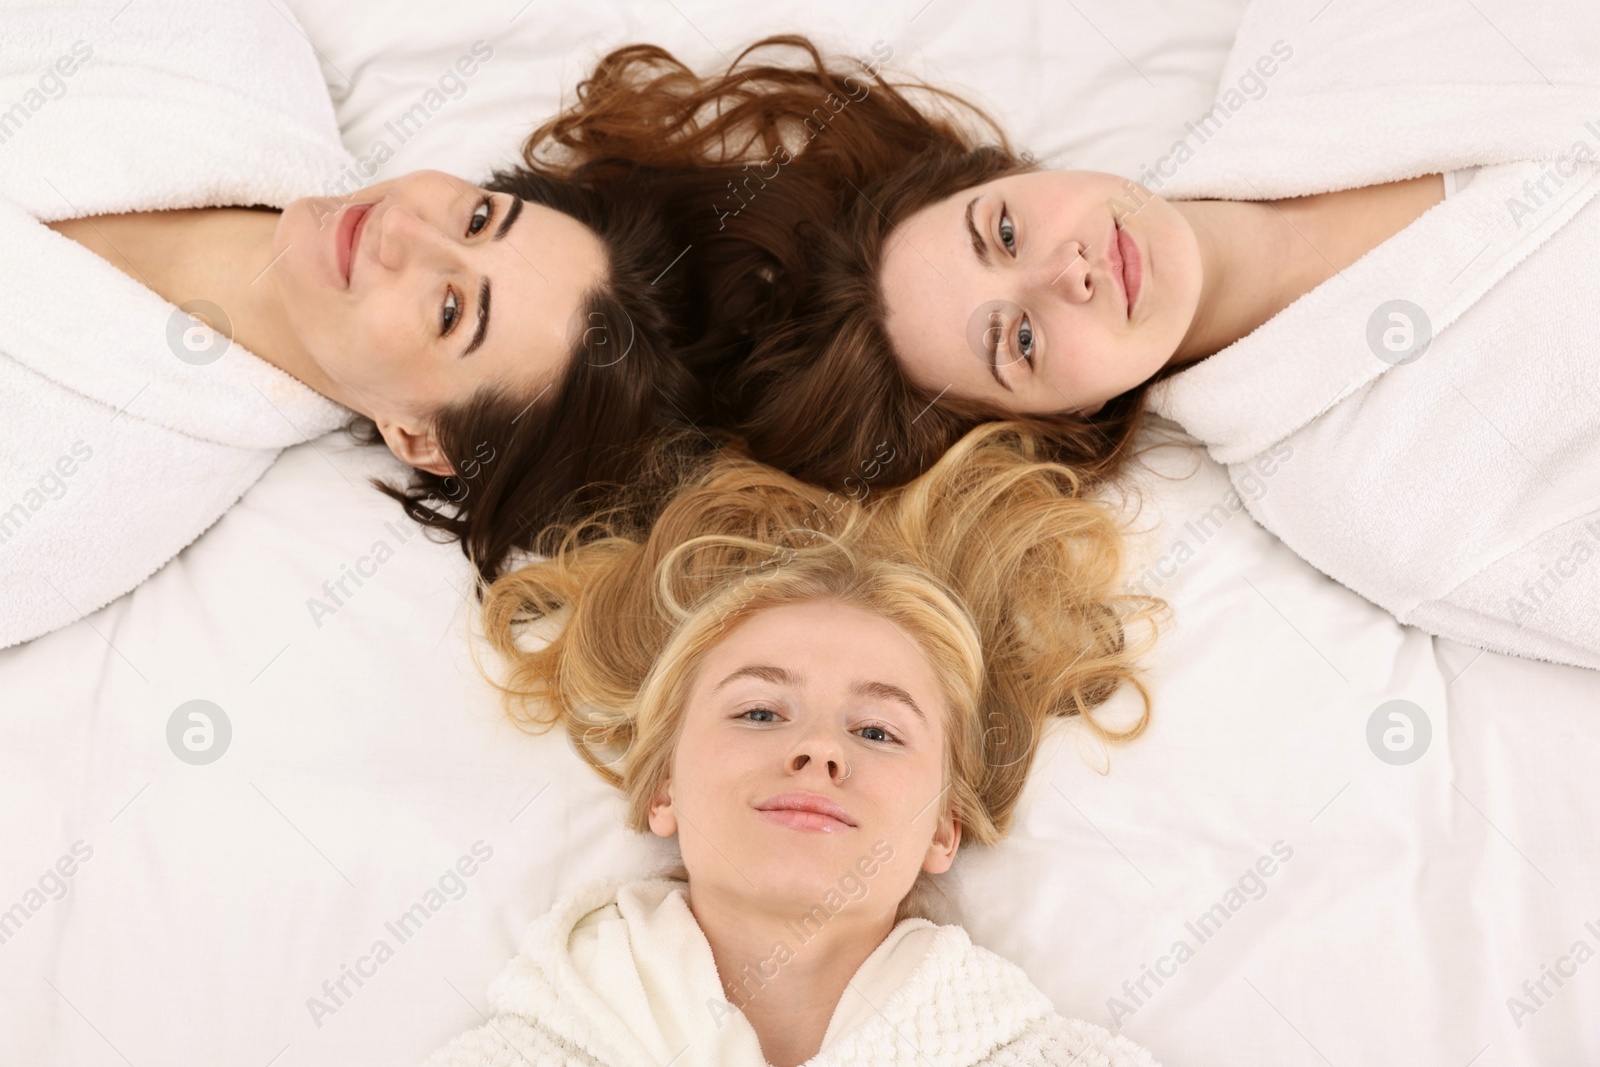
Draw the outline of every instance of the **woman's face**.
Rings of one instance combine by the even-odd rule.
[[[585,292],[603,283],[609,266],[598,236],[567,214],[503,193],[494,193],[440,171],[420,171],[364,188],[349,199],[316,197],[294,201],[284,210],[276,233],[274,269],[266,274],[278,288],[296,334],[321,369],[339,385],[349,404],[375,418],[415,421],[443,404],[468,399],[480,386],[496,382],[531,399],[559,378],[581,333],[580,300]]]
[[[693,682],[670,772],[650,811],[650,827],[661,836],[677,835],[695,902],[732,901],[788,919],[807,912],[833,893],[859,914],[889,920],[921,870],[940,873],[949,867],[960,839],[959,827],[948,814],[942,779],[945,707],[938,680],[919,647],[897,626],[874,614],[834,600],[763,609],[741,622],[707,654]],[[842,818],[770,808],[799,798],[837,806]]]
[[[884,252],[881,273],[889,339],[910,381],[931,392],[990,402],[1015,414],[1094,413],[1108,400],[1155,376],[1178,349],[1195,315],[1201,287],[1200,245],[1186,220],[1166,201],[1116,175],[1083,171],[1040,171],[996,179],[919,210],[895,229]],[[1124,257],[1117,239],[1119,228],[1137,251]],[[1124,286],[1123,261],[1140,276],[1131,286]]]

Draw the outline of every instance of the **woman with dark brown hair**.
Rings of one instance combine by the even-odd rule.
[[[16,299],[0,310],[0,379],[10,400],[1,424],[0,517],[0,648],[62,627],[134,588],[224,514],[285,448],[346,424],[368,443],[382,443],[414,470],[408,486],[380,486],[420,522],[456,539],[484,579],[496,577],[516,549],[539,550],[541,531],[624,498],[645,523],[662,493],[635,484],[645,447],[668,428],[714,424],[706,387],[692,370],[746,351],[763,290],[724,282],[742,269],[717,233],[778,234],[795,217],[820,217],[808,199],[777,223],[713,205],[756,180],[727,147],[755,114],[769,131],[828,106],[816,84],[751,66],[721,80],[749,87],[749,103],[681,138],[660,84],[619,83],[616,71],[650,66],[670,81],[680,69],[659,49],[625,49],[601,62],[575,108],[532,133],[519,164],[478,183],[438,171],[418,171],[340,196],[311,195],[356,164],[341,145],[318,66],[303,37],[241,9],[184,48],[162,43],[159,5],[100,28],[58,57],[65,28],[42,17],[10,25],[18,47],[0,70],[0,85],[26,86],[44,66],[73,78],[74,93],[6,140],[8,166],[0,176],[0,226],[9,236],[0,263]],[[138,86],[77,75],[78,66],[142,72]],[[117,118],[130,93],[154,108],[137,127]],[[225,114],[227,135],[195,141],[193,129]]]
[[[456,537],[479,569],[492,576],[510,549],[629,478],[637,451],[665,425],[702,417],[702,390],[675,355],[684,333],[681,277],[668,270],[680,252],[641,175],[532,162],[496,173],[484,185],[438,171],[417,171],[340,196],[317,195],[358,165],[344,148],[314,52],[283,14],[231,6],[205,34],[169,39],[187,15],[156,2],[115,21],[67,20],[55,8],[10,17],[0,84],[9,99],[70,77],[70,91],[23,125],[1,131],[7,165],[0,169],[0,394],[6,398],[0,430],[0,647],[35,638],[96,610],[140,584],[222,516],[285,448],[352,423],[416,471],[412,486],[392,490],[414,518]]]

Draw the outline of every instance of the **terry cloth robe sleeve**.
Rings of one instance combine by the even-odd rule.
[[[1600,6],[1571,2],[1537,20],[1518,20],[1520,55],[1470,6],[1340,0],[1311,20],[1299,4],[1255,3],[1234,46],[1211,126],[1157,191],[1172,198],[1267,199],[1355,187],[1473,166],[1481,168],[1465,187],[1240,340],[1151,388],[1150,409],[1179,423],[1229,469],[1236,493],[1218,507],[1247,511],[1307,561],[1409,624],[1480,648],[1600,668],[1600,299]],[[1276,45],[1292,47],[1257,100],[1239,96],[1239,79]]]
[[[6,9],[0,60],[0,237],[0,648],[31,639],[98,609],[141,583],[216,521],[286,448],[340,427],[352,414],[189,316],[88,249],[44,226],[45,221],[121,212],[233,205],[281,207],[301,197],[328,193],[355,163],[342,146],[316,56],[289,15],[268,3],[138,0],[133,5],[11,4]]]
[[[739,1009],[727,1000],[709,946],[686,903],[682,882],[648,881],[592,885],[567,898],[530,926],[517,955],[489,988],[492,1017],[482,1026],[459,1036],[427,1060],[426,1067],[512,1067],[513,1063],[579,1067],[766,1067],[754,1029]],[[871,1013],[837,1011],[822,1048],[805,1067],[1158,1067],[1146,1050],[1091,1023],[1061,1018],[1018,967],[971,943],[963,929],[909,918],[865,962],[850,983],[858,995],[884,995]],[[921,957],[907,970],[904,955],[914,937],[924,942],[911,951]]]

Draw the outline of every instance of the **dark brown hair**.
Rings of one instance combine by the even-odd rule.
[[[851,491],[868,470],[882,487],[907,482],[978,423],[1007,418],[1038,434],[1055,459],[1076,464],[1090,484],[1121,461],[1140,414],[1142,389],[1111,401],[1093,421],[1071,416],[1020,418],[984,405],[934,398],[902,375],[887,339],[877,273],[885,238],[899,220],[972,184],[1035,168],[1030,157],[1015,152],[992,119],[956,95],[919,83],[891,83],[878,72],[893,50],[876,44],[869,60],[830,61],[804,36],[764,38],[743,51],[720,73],[700,76],[657,45],[631,45],[606,54],[577,88],[576,101],[527,137],[519,165],[484,184],[568,213],[599,235],[611,261],[606,283],[586,299],[587,330],[557,387],[534,399],[490,390],[434,415],[433,426],[456,473],[445,478],[417,470],[407,488],[381,486],[420,522],[457,539],[486,581],[503,572],[512,551],[548,552],[550,530],[627,498],[638,523],[648,523],[671,488],[638,485],[643,455],[659,435],[687,428],[710,450],[731,435],[743,435],[757,458],[819,485]]]
[[[723,73],[702,78],[659,47],[637,44],[612,51],[578,86],[576,102],[525,139],[520,164],[483,184],[564,212],[596,232],[606,249],[610,268],[603,286],[585,298],[587,329],[558,385],[535,399],[492,389],[432,414],[432,425],[455,473],[446,477],[415,470],[407,487],[378,485],[420,523],[458,540],[484,580],[494,580],[515,550],[548,551],[548,531],[625,500],[637,522],[647,524],[671,486],[640,486],[645,454],[656,439],[688,428],[702,449],[721,447],[732,409],[714,404],[716,383],[748,353],[765,324],[786,314],[787,263],[797,254],[806,221],[832,217],[836,187],[872,173],[874,140],[885,128],[923,128],[929,121],[900,97],[868,92],[869,69],[829,71],[814,46],[803,37],[773,37],[750,46]],[[776,183],[784,194],[764,197],[760,213],[741,209],[765,180],[761,163],[795,169]],[[874,108],[876,120],[838,130],[835,108]],[[796,50],[811,59],[808,67],[761,61],[768,53]],[[382,440],[369,420],[357,419],[352,428],[369,443]]]
[[[1091,485],[1108,477],[1128,458],[1143,408],[1143,385],[1108,402],[1097,415],[1019,416],[991,404],[945,398],[912,384],[900,368],[883,326],[886,313],[878,278],[884,244],[895,226],[920,209],[982,182],[1037,169],[1033,158],[1015,150],[993,118],[955,94],[913,81],[888,81],[877,69],[893,52],[875,45],[872,61],[828,61],[806,37],[781,36],[764,39],[742,52],[724,73],[701,78],[656,46],[631,46],[607,55],[580,89],[584,104],[542,128],[549,145],[587,159],[606,154],[644,161],[678,176],[670,198],[681,244],[694,245],[687,267],[694,338],[683,359],[711,391],[715,421],[743,436],[757,458],[820,485],[850,492],[885,451],[902,458],[879,484],[900,484],[924,470],[974,425],[993,420],[1014,421],[1042,439],[1054,459],[1073,464]]]
[[[461,403],[433,412],[432,426],[455,472],[445,477],[416,469],[408,487],[378,485],[421,524],[457,539],[485,581],[500,574],[514,549],[537,551],[542,531],[608,503],[630,482],[653,437],[704,416],[704,391],[676,356],[684,335],[679,321],[683,287],[662,274],[674,255],[670,234],[648,197],[630,197],[626,181],[595,182],[580,168],[565,177],[520,167],[495,173],[483,186],[564,212],[594,231],[605,247],[609,265],[604,283],[582,300],[585,328],[558,383],[542,395],[528,398],[491,385]]]

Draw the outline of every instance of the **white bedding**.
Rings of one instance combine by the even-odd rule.
[[[557,738],[524,736],[507,723],[471,660],[465,564],[458,550],[411,533],[365,478],[401,473],[389,456],[332,435],[289,450],[214,528],[134,593],[75,625],[0,656],[0,1064],[267,1064],[409,1064],[480,1019],[485,990],[531,919],[585,880],[647,872],[668,851],[620,829],[620,804]],[[1229,503],[1226,475],[1201,454],[1166,451],[1154,457],[1174,477],[1147,481],[1134,579],[1173,602],[1177,617],[1149,662],[1157,706],[1151,732],[1109,761],[1070,724],[1049,733],[1011,840],[989,853],[966,852],[951,884],[974,940],[1019,962],[1064,1013],[1115,1026],[1170,1066],[1403,1064],[1492,1067],[1600,1062],[1600,961],[1572,957],[1575,941],[1600,952],[1600,674],[1469,650],[1409,629],[1313,570]],[[784,20],[713,3],[473,3],[409,18],[374,5],[292,5],[324,61],[348,147],[361,156],[479,38],[496,51],[377,177],[427,165],[477,174],[509,157],[529,120],[548,113],[598,49],[627,40],[657,40],[702,64],[769,30],[804,28],[854,55],[890,41],[901,64],[980,93],[1024,143],[1064,164],[1134,172],[1208,106],[1242,5],[1170,3],[796,5]],[[1424,709],[1432,737],[1415,763],[1391,765],[1369,748],[1368,723],[1382,703],[1404,699]],[[187,764],[168,746],[171,720],[193,699],[223,708],[232,737],[215,763]],[[1220,903],[1225,916],[1203,941],[1185,926]],[[1512,30],[1514,8],[1482,2],[1484,16]],[[1171,951],[1181,938],[1194,955],[1173,969]]]

